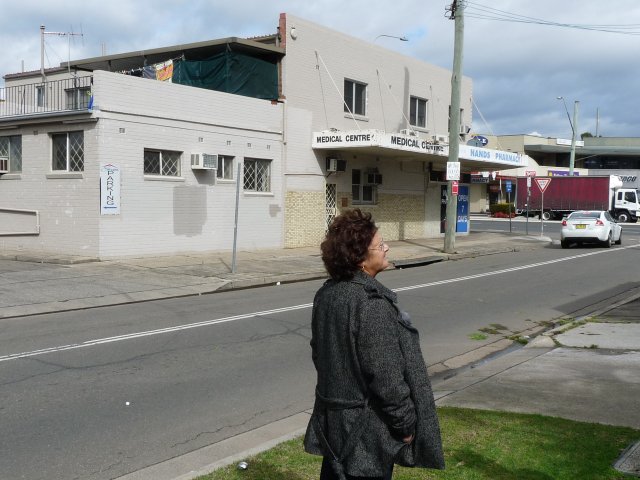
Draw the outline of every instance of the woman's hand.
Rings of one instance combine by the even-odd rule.
[[[403,442],[406,444],[410,444],[413,440],[414,438],[414,434],[411,435],[403,438]]]

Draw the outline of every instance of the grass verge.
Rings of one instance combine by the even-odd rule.
[[[443,479],[448,480],[608,480],[629,479],[627,475],[618,472],[611,466],[624,449],[640,437],[640,431],[629,428],[579,422],[538,415],[476,410],[441,406],[438,410],[441,425],[447,468],[441,471],[395,467],[393,480]],[[304,453],[302,446],[302,439],[298,438],[281,444],[248,460],[248,470],[238,470],[234,464],[197,479],[199,480],[310,480],[319,478],[321,458]]]

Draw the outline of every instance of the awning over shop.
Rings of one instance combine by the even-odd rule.
[[[446,170],[449,152],[449,146],[419,137],[395,133],[389,133],[379,130],[356,130],[354,131],[322,131],[313,133],[312,146],[313,150],[326,150],[334,152],[355,153],[374,156],[396,158],[400,160],[415,160],[431,162],[435,170]],[[528,157],[515,153],[465,145],[459,145],[459,159],[462,172],[501,170],[528,166]]]

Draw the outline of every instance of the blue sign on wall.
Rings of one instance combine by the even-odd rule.
[[[488,139],[486,137],[479,135],[474,135],[473,138],[478,140],[484,148],[488,143]]]
[[[457,209],[456,232],[463,233],[469,232],[469,186],[465,185],[460,185],[459,189]]]
[[[469,233],[469,185],[459,185],[458,190],[456,225],[456,232],[461,233]],[[446,227],[446,217],[447,195],[447,185],[441,185],[441,212],[440,233],[445,233]]]

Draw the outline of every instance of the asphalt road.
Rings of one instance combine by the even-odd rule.
[[[314,381],[309,345],[309,304],[321,282],[306,282],[280,286],[3,321],[0,334],[0,470],[2,479],[110,479],[183,454],[310,408],[312,402]],[[558,244],[520,253],[494,255],[387,272],[379,276],[382,282],[398,291],[400,301],[418,327],[428,364],[434,364],[532,326],[582,309],[638,285],[640,273],[628,265],[638,258],[638,239],[631,238],[622,247],[561,250]],[[484,340],[472,340],[469,335],[491,325],[501,330]],[[18,360],[5,359],[16,352],[29,354]],[[80,342],[87,342],[83,348],[64,347]]]
[[[472,231],[507,232],[511,231],[516,234],[541,235],[547,236],[554,240],[560,241],[561,221],[551,220],[542,222],[539,218],[529,218],[528,223],[525,217],[519,216],[512,219],[500,219],[476,217],[471,219],[471,227]],[[640,223],[621,223],[623,231],[623,242],[626,243],[626,237],[640,239]]]

